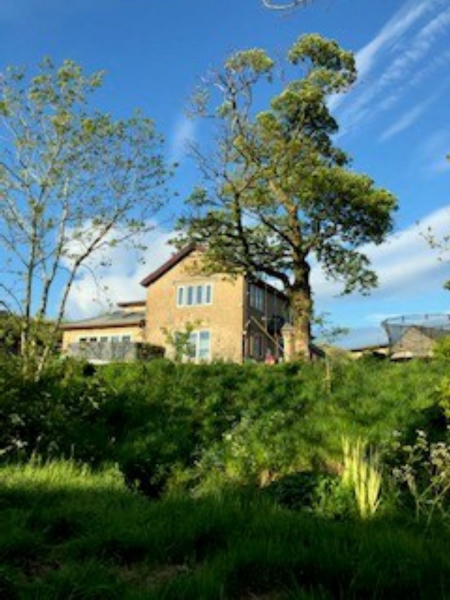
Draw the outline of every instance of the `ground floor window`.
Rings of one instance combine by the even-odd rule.
[[[92,337],[79,337],[78,340],[80,343],[84,343],[88,342],[93,343],[99,342],[102,343],[106,343],[110,342],[115,343],[123,342],[130,343],[132,340],[132,336],[128,334],[129,335],[121,335],[123,336],[117,335],[108,336]]]
[[[265,346],[263,337],[259,334],[252,334],[251,337],[251,343],[250,350],[252,358],[260,359],[264,357],[265,351]]]
[[[188,345],[188,350],[187,354],[188,358],[192,360],[205,361],[210,359],[211,355],[211,336],[210,331],[206,330],[192,332],[189,336]]]

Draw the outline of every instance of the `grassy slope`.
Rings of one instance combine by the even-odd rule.
[[[185,496],[171,497],[153,503],[128,491],[114,470],[96,474],[68,463],[58,462],[42,467],[34,464],[0,468],[0,595],[2,599],[131,598],[193,600],[255,598],[275,599],[292,598],[444,598],[450,596],[450,538],[446,530],[428,531],[381,518],[370,523],[324,521],[309,515],[292,513],[278,508],[263,499],[237,493],[194,500]]]

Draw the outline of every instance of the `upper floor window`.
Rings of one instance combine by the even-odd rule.
[[[212,305],[212,284],[208,283],[207,284],[189,285],[178,286],[177,291],[177,306],[181,307],[184,306]]]
[[[254,285],[255,284],[250,284],[249,289],[249,296],[250,306],[262,312],[265,310],[265,297],[264,290],[258,286]]]

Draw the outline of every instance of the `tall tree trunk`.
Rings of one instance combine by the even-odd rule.
[[[311,325],[313,304],[310,283],[309,284],[310,270],[309,266],[306,262],[300,267],[294,269],[294,281],[288,293],[292,318],[292,323],[294,330],[294,351],[296,356],[300,359],[307,360],[311,360]]]

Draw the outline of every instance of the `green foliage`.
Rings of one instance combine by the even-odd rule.
[[[447,442],[429,436],[447,434],[430,415],[436,410],[446,422],[439,400],[446,397],[446,386],[438,386],[448,366],[441,361],[394,364],[367,360],[335,364],[333,387],[328,391],[324,364],[248,365],[218,364],[196,366],[160,360],[148,363],[112,364],[88,373],[84,366],[69,361],[54,365],[38,383],[23,378],[18,358],[0,363],[0,447],[3,452],[0,474],[0,590],[5,597],[192,598],[234,598],[274,593],[279,598],[306,597],[437,597],[450,591],[448,508],[450,489],[450,450]],[[341,435],[380,447],[380,463],[375,466],[361,444],[349,446],[343,460]],[[407,445],[394,430],[408,431],[425,421],[431,434],[422,432]],[[383,477],[382,488],[370,496],[370,474]],[[70,462],[45,462],[49,457],[71,457]],[[136,490],[158,501],[151,503]]]
[[[165,341],[169,348],[173,359],[177,364],[188,359],[192,354],[190,337],[194,330],[201,325],[201,321],[196,321],[191,323],[192,322],[185,323],[183,329],[178,329],[175,331],[170,330],[167,328],[162,328],[162,331],[165,337]]]
[[[125,489],[117,471],[111,469],[96,473],[69,462],[35,463],[0,468],[0,587],[5,598],[61,598],[210,600],[252,597],[297,598],[435,598],[446,597],[450,589],[450,539],[445,525],[425,537],[419,527],[380,518],[373,522],[329,520],[323,517],[283,510],[267,498],[237,491],[193,499],[183,495],[168,497],[152,503]]]
[[[83,376],[83,365],[68,363],[58,365],[41,380],[37,382],[25,380],[22,375],[20,361],[8,357],[0,366],[0,457],[7,460],[28,458],[33,455],[48,457],[72,457],[90,464],[95,464],[110,459],[114,442],[114,431],[110,425],[110,421],[114,396],[109,395],[107,390],[97,378]]]
[[[367,453],[366,445],[359,437],[353,445],[348,438],[343,438],[343,468],[342,479],[344,486],[347,486],[354,493],[359,515],[363,519],[367,519],[373,517],[378,509],[380,502],[381,480],[381,473],[379,469],[379,459],[377,454],[373,452]]]
[[[443,363],[414,363],[399,365],[374,361],[336,362],[333,372],[333,387],[328,389],[325,364],[246,365],[218,364],[206,365],[174,364],[164,359],[145,363],[107,365],[88,377],[82,366],[70,361],[57,364],[38,383],[22,379],[20,361],[7,360],[0,365],[0,441],[3,460],[33,455],[73,457],[93,465],[113,461],[118,463],[128,483],[153,497],[159,496],[165,489],[194,488],[198,493],[228,485],[266,485],[287,475],[305,470],[335,473],[341,463],[341,435],[354,439],[360,436],[375,446],[387,446],[395,430],[414,429],[430,418],[425,411],[436,411],[437,402],[436,387],[447,368]]]
[[[58,67],[46,57],[32,76],[23,68],[8,67],[0,77],[0,134],[4,151],[0,163],[0,267],[3,272],[13,273],[15,281],[0,285],[0,304],[20,316],[20,338],[24,369],[31,378],[39,378],[59,340],[59,328],[70,291],[79,271],[86,263],[104,265],[105,248],[122,243],[142,250],[142,235],[153,228],[151,219],[166,199],[167,193],[164,187],[168,174],[161,150],[162,138],[156,131],[153,121],[138,111],[125,119],[117,119],[94,108],[91,97],[102,84],[103,73],[86,74],[80,65],[67,59]],[[50,324],[47,320],[50,298],[58,298],[55,320]]]
[[[443,337],[434,344],[433,351],[433,356],[435,359],[447,362],[450,362],[450,336],[446,335],[448,336]]]
[[[397,465],[393,470],[393,475],[399,487],[404,500],[412,499],[417,519],[426,519],[429,524],[433,518],[448,515],[448,505],[450,498],[450,445],[444,442],[430,442],[425,431],[418,430],[416,438],[412,444],[403,444],[398,441],[395,447]]]
[[[328,107],[328,100],[331,95],[347,91],[357,77],[354,57],[335,42],[314,34],[301,36],[291,47],[280,70],[264,50],[254,49],[236,53],[225,63],[224,68],[208,79],[205,88],[197,93],[199,114],[216,123],[217,151],[195,152],[205,179],[203,189],[196,188],[189,203],[191,210],[179,223],[179,244],[196,243],[205,247],[205,270],[234,273],[244,271],[253,277],[278,279],[289,299],[296,340],[295,353],[309,356],[310,328],[313,310],[310,270],[312,254],[320,262],[328,277],[342,281],[345,294],[357,290],[368,292],[378,281],[362,248],[367,243],[380,244],[392,227],[391,215],[397,200],[386,190],[377,188],[371,178],[350,169],[350,158],[333,143],[338,126]],[[267,97],[267,84],[277,87],[268,105],[261,111],[254,106],[255,90],[261,87]]]

